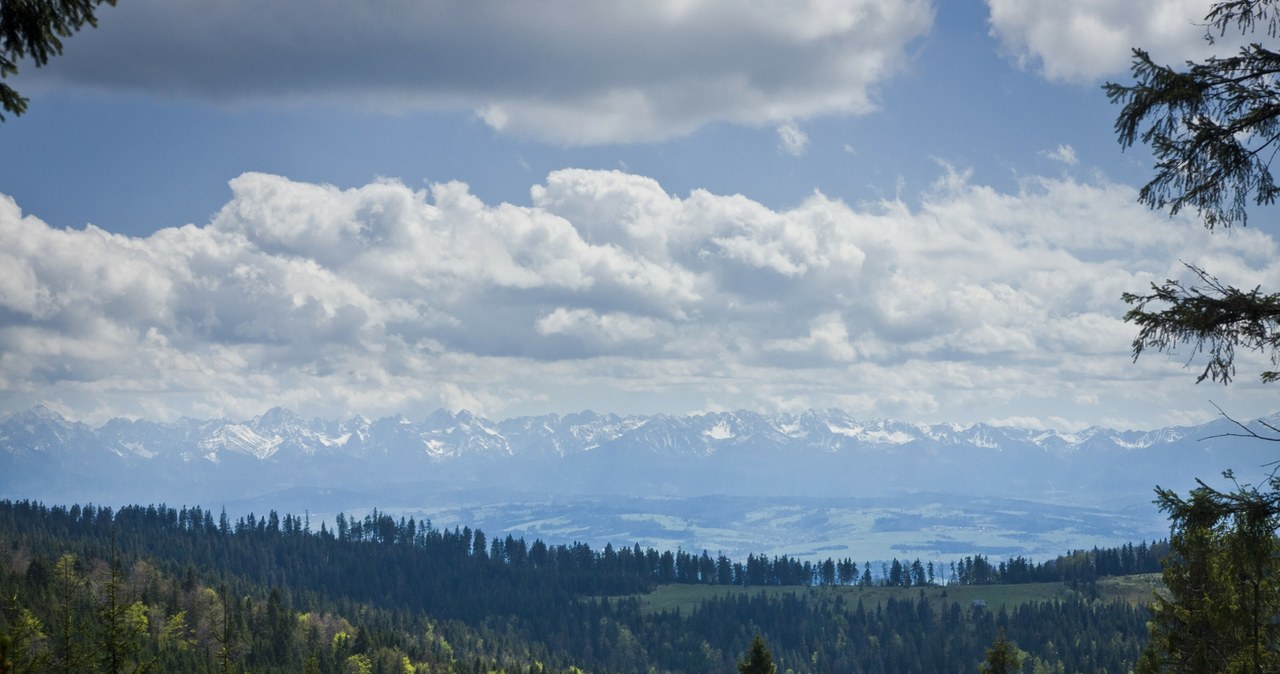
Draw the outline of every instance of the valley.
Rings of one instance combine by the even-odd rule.
[[[1151,502],[1155,485],[1182,490],[1233,467],[1242,475],[1272,459],[1267,444],[1221,436],[1235,429],[1225,419],[1198,426],[1136,431],[1096,428],[1074,433],[982,425],[910,424],[888,420],[858,420],[834,409],[775,416],[744,412],[680,416],[627,416],[590,413],[490,420],[464,412],[437,411],[422,419],[306,420],[281,407],[244,421],[184,419],[176,422],[114,419],[94,428],[41,406],[0,419],[0,497],[37,499],[48,502],[161,503],[224,509],[233,516],[270,511],[304,513],[318,525],[342,512],[359,517],[371,510],[550,542],[648,546],[741,556],[754,553],[812,559],[847,556],[863,562],[897,557],[943,560],[971,554],[1042,559],[1073,550],[1164,538],[1169,524]]]

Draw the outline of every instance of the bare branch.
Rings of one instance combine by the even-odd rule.
[[[1218,410],[1220,415],[1244,431],[1244,433],[1222,433],[1204,437],[1198,440],[1201,441],[1226,437],[1236,437],[1249,438],[1272,442],[1280,442],[1280,429],[1262,420],[1258,420],[1258,422],[1279,435],[1272,437],[1262,435],[1250,428],[1245,424],[1226,414],[1218,404],[1211,401],[1209,402]],[[1264,465],[1272,465],[1269,463]]]

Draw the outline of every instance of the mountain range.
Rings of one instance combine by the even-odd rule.
[[[1072,433],[980,424],[914,424],[888,420],[861,421],[835,409],[771,415],[740,411],[687,415],[624,416],[592,413],[516,417],[496,422],[467,412],[437,411],[417,422],[398,415],[379,419],[309,420],[278,406],[251,420],[192,419],[164,422],[116,418],[96,427],[66,418],[44,405],[0,418],[0,495],[58,500],[222,502],[296,488],[368,489],[417,484],[425,495],[480,490],[583,496],[882,496],[923,491],[1036,499],[1042,502],[1075,503],[1149,497],[1153,485],[1183,487],[1232,467],[1244,473],[1275,459],[1272,443],[1224,436],[1241,430],[1225,418],[1197,426],[1128,431],[1095,427]],[[1250,422],[1261,431],[1277,417]]]

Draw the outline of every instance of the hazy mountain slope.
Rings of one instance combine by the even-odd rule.
[[[705,495],[834,497],[891,495],[919,491],[1029,498],[1051,502],[1103,502],[1149,494],[1153,484],[1183,486],[1195,477],[1213,477],[1228,467],[1244,471],[1274,459],[1271,444],[1233,438],[1202,439],[1232,430],[1227,421],[1142,432],[1095,428],[1073,433],[978,425],[916,425],[886,420],[860,421],[834,409],[772,416],[743,412],[682,416],[618,416],[591,413],[514,418],[496,422],[464,412],[437,411],[421,421],[398,418],[308,421],[281,407],[244,421],[183,419],[172,423],[114,419],[97,428],[65,419],[45,406],[0,418],[0,495],[57,500],[226,501],[292,488],[370,489],[395,484],[417,484],[436,492],[481,488],[579,496],[676,496]]]

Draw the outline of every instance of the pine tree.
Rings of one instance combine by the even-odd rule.
[[[216,657],[220,670],[224,674],[229,674],[238,649],[233,610],[233,601],[225,583],[220,586],[217,595],[218,602],[214,605],[212,637],[218,647],[216,651]]]
[[[1146,674],[1169,672],[1280,672],[1280,626],[1275,622],[1280,613],[1280,544],[1275,536],[1280,523],[1280,490],[1265,494],[1247,486],[1227,495],[1202,484],[1185,499],[1168,490],[1158,490],[1160,507],[1170,515],[1174,531],[1170,541],[1172,554],[1166,558],[1163,580],[1168,592],[1155,598],[1150,626],[1151,638],[1137,669]]]
[[[998,637],[987,650],[985,662],[980,666],[980,671],[986,674],[1013,674],[1020,671],[1021,661],[1017,647],[1005,637],[1004,629],[1000,628]]]
[[[0,660],[6,664],[0,664],[0,671],[25,672],[47,671],[48,657],[42,645],[45,637],[44,628],[40,620],[27,608],[20,603],[17,595],[13,594],[5,601],[4,612],[9,615],[4,616],[8,625],[7,630],[1,634],[7,654],[0,651]]]
[[[140,602],[128,601],[113,537],[111,556],[107,563],[106,575],[101,586],[101,596],[97,603],[96,610],[99,623],[95,644],[101,670],[110,674],[120,674],[126,671],[137,673],[149,671],[155,664],[155,660],[139,661],[142,639],[150,632],[145,606]]]
[[[56,607],[56,626],[55,645],[58,655],[59,671],[68,674],[81,671],[83,664],[77,637],[80,630],[77,618],[86,582],[79,569],[79,560],[73,555],[68,553],[61,556],[55,564],[52,586]]]
[[[777,670],[770,652],[766,645],[762,636],[757,634],[754,638],[747,654],[739,661],[737,666],[740,674],[776,674]]]

